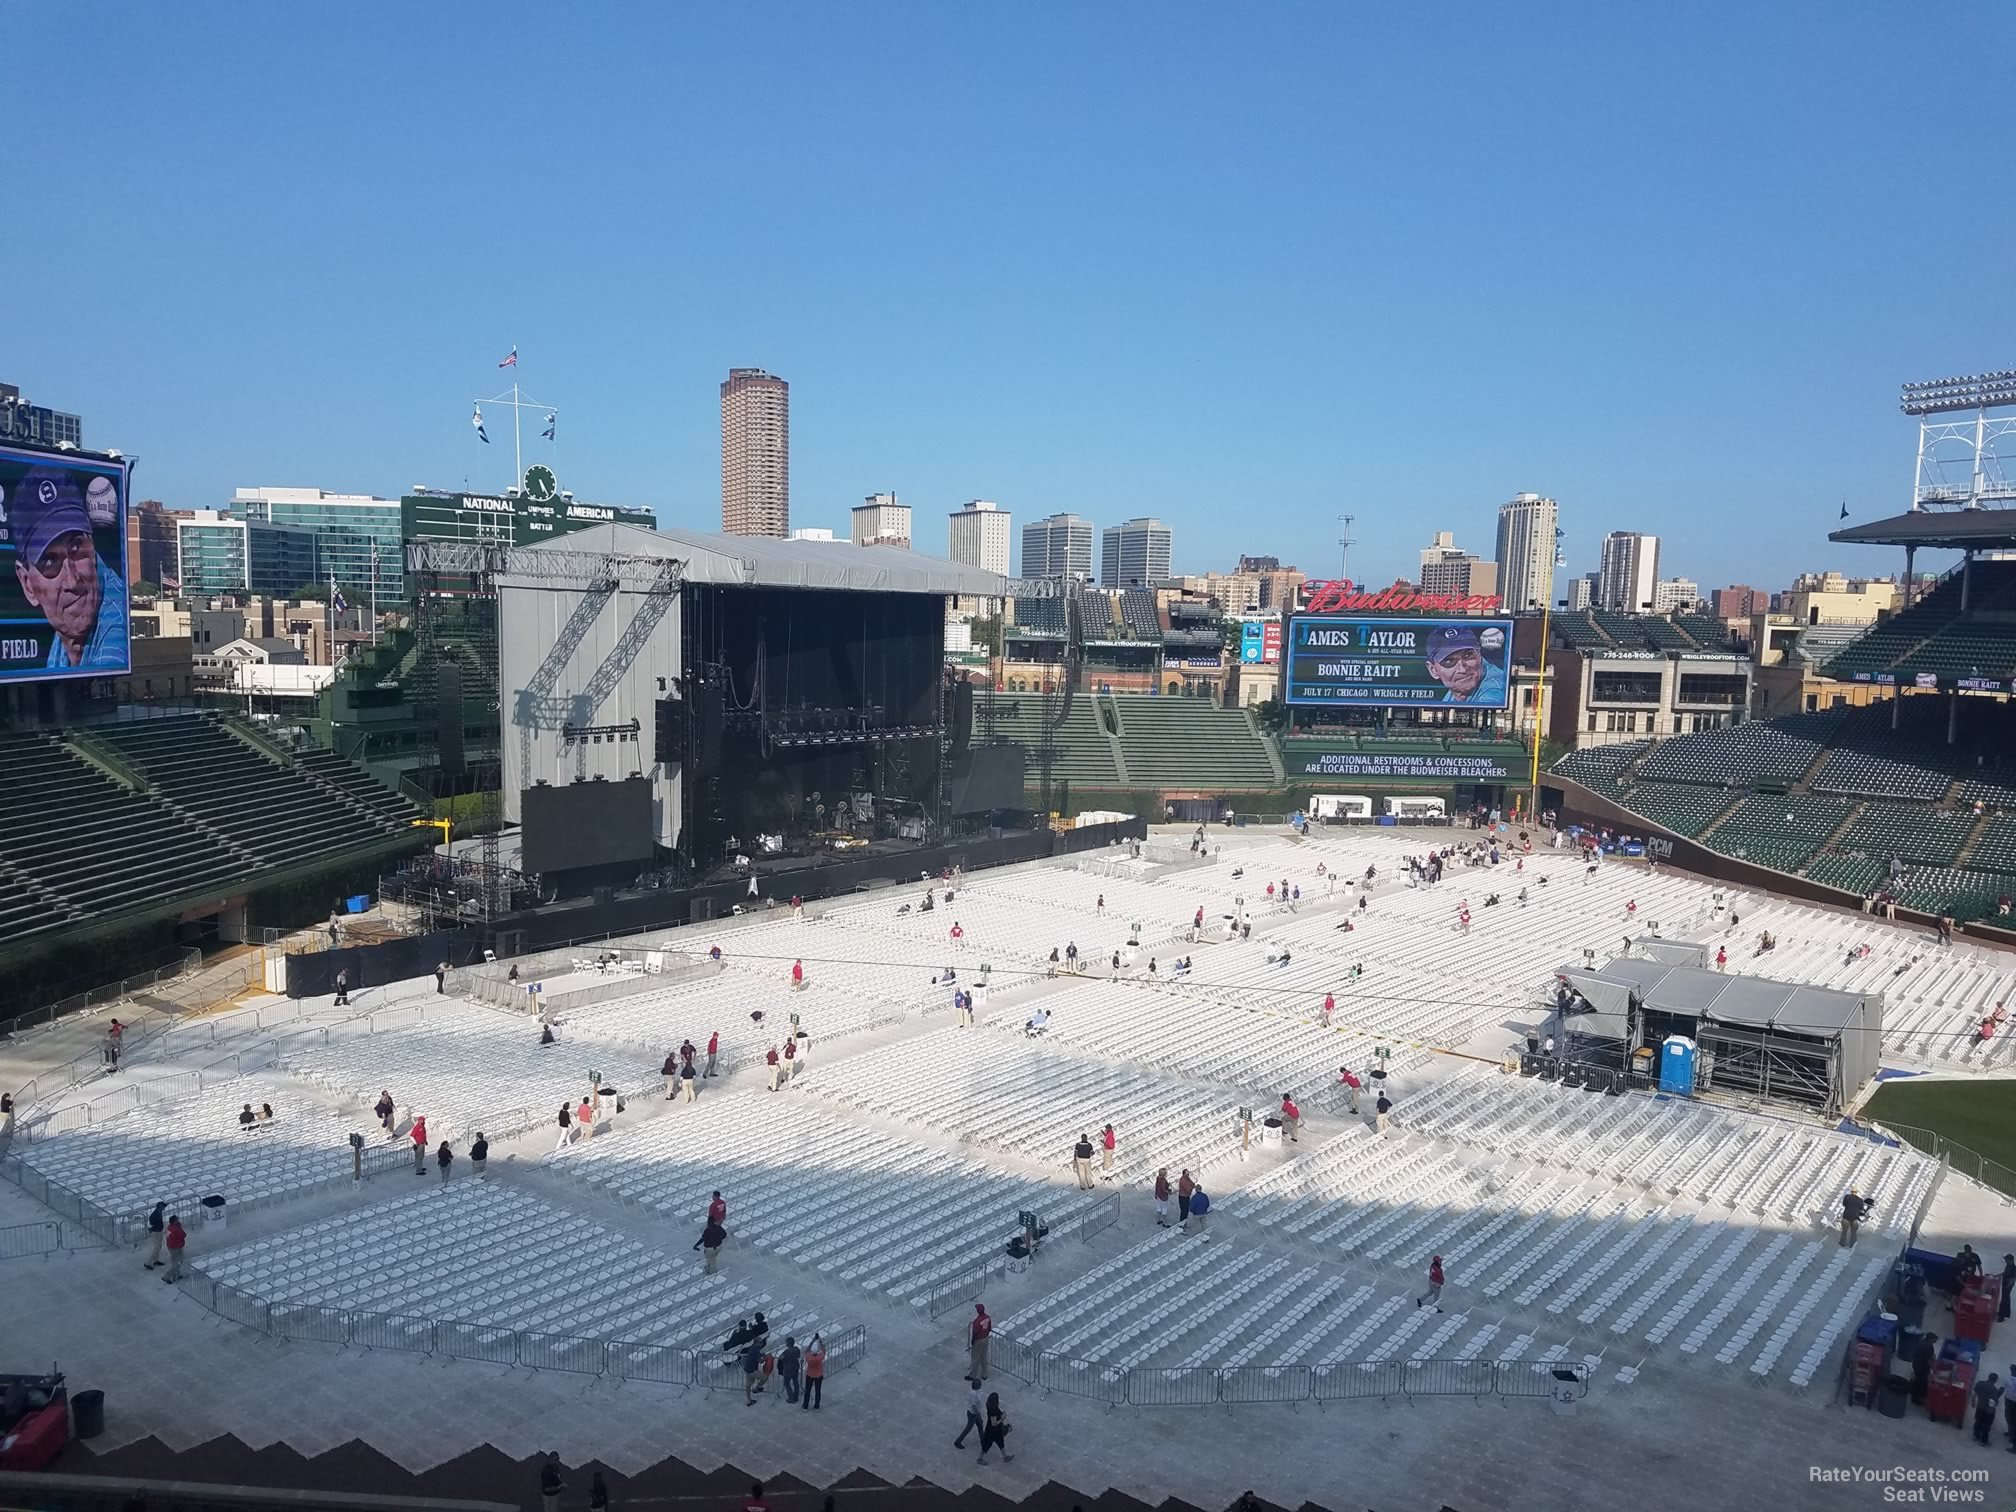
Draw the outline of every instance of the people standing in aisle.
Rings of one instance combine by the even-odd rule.
[[[1105,909],[1105,900],[1101,892],[1097,897],[1095,903],[1095,916],[1103,916]]]
[[[1299,1142],[1300,1110],[1290,1094],[1284,1092],[1281,1099],[1280,1112],[1284,1132],[1291,1142]]]
[[[435,1153],[436,1162],[442,1184],[445,1186],[450,1180],[454,1156],[450,1142],[445,1139],[439,1143]]]
[[[2011,1315],[2011,1290],[2016,1287],[2016,1254],[2005,1254],[2005,1263],[2001,1273],[2001,1286],[1998,1321],[2007,1321]],[[2016,1380],[2016,1369],[2012,1369],[2012,1380]]]
[[[170,1215],[167,1221],[164,1237],[165,1246],[168,1254],[167,1271],[163,1279],[166,1284],[173,1284],[181,1278],[187,1235],[178,1215]]]
[[[823,1392],[823,1381],[825,1373],[826,1353],[821,1336],[815,1333],[804,1352],[805,1382],[801,1410],[816,1410],[820,1405]]]
[[[980,1380],[969,1378],[965,1414],[965,1424],[954,1442],[955,1449],[963,1448],[968,1434],[977,1430],[985,1434],[984,1406]]]
[[[472,1174],[478,1180],[486,1178],[488,1146],[487,1140],[482,1131],[477,1130],[469,1152]]]
[[[720,1221],[710,1216],[693,1248],[703,1253],[704,1261],[703,1273],[710,1275],[717,1273],[720,1251],[727,1237],[726,1229]]]
[[[695,1064],[698,1052],[689,1038],[685,1038],[682,1042],[678,1052],[681,1068]]]
[[[428,1139],[425,1116],[416,1114],[409,1136],[414,1150],[416,1175],[424,1175],[426,1160],[428,1152]]]
[[[782,1080],[787,1084],[797,1069],[796,1063],[798,1055],[796,1034],[787,1032],[782,1054],[783,1064]]]
[[[1976,1382],[1972,1392],[1974,1407],[1973,1435],[1976,1442],[1985,1446],[1989,1444],[1998,1405],[2005,1394],[1998,1373],[1991,1372],[1984,1381]]]
[[[715,1075],[719,1050],[719,1035],[718,1029],[711,1032],[706,1049],[706,1063],[704,1075],[709,1078]]]
[[[1323,1028],[1331,1028],[1335,1007],[1334,993],[1326,992],[1321,1009],[1321,1016],[1320,1021]]]
[[[1373,1125],[1376,1132],[1384,1133],[1388,1125],[1388,1116],[1392,1110],[1393,1104],[1385,1091],[1381,1089],[1375,1105]]]
[[[1435,1304],[1435,1312],[1441,1312],[1439,1301],[1445,1281],[1445,1277],[1442,1257],[1438,1254],[1433,1256],[1428,1271],[1428,1286],[1426,1292],[1414,1300],[1414,1305],[1418,1309],[1425,1303]]]
[[[165,1200],[156,1203],[149,1213],[146,1222],[149,1250],[148,1259],[143,1262],[143,1269],[151,1270],[160,1267],[165,1230]]]
[[[716,1224],[724,1224],[728,1213],[728,1208],[721,1192],[717,1189],[712,1191],[706,1214],[706,1222]]]
[[[1109,1122],[1104,1128],[1102,1134],[1102,1175],[1109,1176],[1113,1168],[1117,1139],[1114,1126]]]
[[[1851,1186],[1841,1199],[1841,1214],[1839,1228],[1839,1247],[1853,1247],[1859,1232],[1859,1224],[1871,1205]]]
[[[1359,1114],[1359,1095],[1362,1088],[1362,1079],[1346,1065],[1339,1068],[1339,1081],[1346,1091],[1349,1113],[1355,1117]]]
[[[781,1068],[781,1058],[777,1048],[773,1043],[766,1055],[768,1090],[773,1093],[778,1090]]]
[[[664,1082],[666,1100],[673,1100],[676,1094],[676,1084],[679,1078],[679,1066],[676,1054],[669,1051],[660,1069]]]
[[[974,1318],[969,1322],[969,1377],[977,1381],[984,1381],[988,1374],[990,1340],[993,1322],[984,1305],[976,1302]]]
[[[1184,1233],[1189,1234],[1204,1234],[1208,1231],[1211,1201],[1201,1182],[1193,1183],[1193,1190],[1189,1199],[1187,1215],[1184,1224]]]
[[[1177,1186],[1178,1214],[1179,1223],[1187,1225],[1192,1197],[1195,1190],[1195,1183],[1188,1170],[1184,1167],[1180,1172]]]
[[[556,1151],[567,1147],[572,1139],[572,1114],[570,1106],[563,1103],[558,1114],[559,1137],[555,1147]]]
[[[784,1387],[786,1405],[796,1405],[800,1399],[803,1352],[795,1342],[795,1336],[787,1335],[785,1346],[775,1357],[775,1368]]]
[[[764,1357],[764,1351],[761,1342],[751,1340],[744,1348],[739,1358],[744,1380],[745,1404],[753,1407],[755,1394],[762,1389],[759,1379]],[[709,1273],[712,1272],[712,1251],[710,1251]]]
[[[542,1512],[560,1512],[561,1496],[565,1483],[562,1476],[557,1450],[548,1453],[540,1468],[540,1487]]]
[[[1080,1190],[1093,1189],[1094,1183],[1091,1173],[1091,1164],[1094,1152],[1093,1145],[1087,1136],[1082,1133],[1073,1150],[1073,1167]]]
[[[999,1449],[1003,1462],[1012,1461],[1013,1456],[1007,1453],[1005,1446],[1006,1436],[1011,1429],[1002,1409],[998,1393],[989,1393],[986,1399],[978,1463],[988,1464],[987,1452],[990,1447]]]
[[[348,970],[345,968],[338,971],[335,978],[335,994],[333,1006],[341,1007],[349,1004],[348,988],[350,979]]]
[[[1171,1193],[1171,1185],[1168,1178],[1166,1167],[1159,1168],[1154,1181],[1154,1194],[1158,1227],[1168,1227],[1168,1210]]]
[[[396,1105],[388,1089],[381,1091],[381,1097],[374,1106],[374,1112],[390,1137],[396,1138],[394,1117]]]
[[[795,959],[791,971],[791,983],[793,990],[801,990],[805,983],[805,974],[802,959]]]
[[[575,1120],[578,1130],[577,1139],[584,1142],[591,1138],[594,1132],[595,1114],[590,1098],[584,1096],[575,1111]]]
[[[693,1065],[687,1065],[681,1068],[680,1081],[686,1103],[691,1104],[696,1100],[698,1076]]]
[[[444,960],[438,963],[434,973],[437,985],[437,995],[445,995],[445,977],[449,969],[449,963]]]
[[[1067,972],[1074,974],[1078,971],[1079,952],[1075,942],[1067,942],[1065,953]]]

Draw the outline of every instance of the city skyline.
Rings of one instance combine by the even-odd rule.
[[[27,300],[10,317],[5,379],[140,460],[135,488],[180,508],[220,503],[248,479],[396,497],[416,482],[493,491],[509,483],[510,445],[481,445],[467,420],[515,343],[526,388],[564,413],[557,441],[525,441],[580,497],[653,506],[665,524],[707,529],[719,514],[717,385],[731,365],[760,364],[794,385],[793,512],[839,527],[845,502],[887,486],[929,513],[986,496],[1026,519],[1072,510],[1104,524],[1151,513],[1173,528],[1181,571],[1229,564],[1265,515],[1265,550],[1329,575],[1340,513],[1356,515],[1353,576],[1390,579],[1410,568],[1428,523],[1484,548],[1498,502],[1527,487],[1560,501],[1568,565],[1588,569],[1611,530],[1646,530],[1699,582],[1786,581],[1801,570],[1894,571],[1888,553],[1827,544],[1843,500],[1858,521],[1906,508],[1915,428],[1895,407],[1900,381],[2006,365],[2016,351],[2016,316],[1966,291],[1994,285],[2016,208],[1990,195],[1931,277],[1898,202],[1924,176],[1927,149],[1891,72],[1918,36],[1910,16],[1858,10],[1817,38],[1790,14],[1730,9],[1720,20],[1595,9],[1445,33],[1408,12],[1199,13],[1153,31],[1154,68],[1141,68],[1139,20],[1121,15],[810,15],[778,37],[749,15],[679,11],[582,18],[556,34],[542,10],[510,4],[476,35],[446,14],[407,16],[398,56],[338,15],[291,9],[242,27],[86,1],[14,15],[9,39],[24,61],[95,56],[96,105],[76,112],[56,66],[24,68],[14,115],[22,161],[56,161],[119,210],[127,237],[16,238],[9,256]],[[527,76],[577,107],[511,156],[474,145],[461,102]],[[1977,6],[1954,82],[1993,91],[2016,12]],[[288,77],[291,109],[248,134],[232,105],[237,80]],[[286,258],[258,254],[243,226],[298,226]],[[466,249],[532,237],[531,265]],[[1218,106],[1205,115],[1183,81],[1208,65]],[[736,233],[718,236],[690,207],[719,203]],[[1102,169],[1059,177],[1063,157]]]

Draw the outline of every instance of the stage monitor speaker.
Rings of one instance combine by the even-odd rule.
[[[661,765],[679,765],[685,761],[685,733],[684,710],[682,702],[674,698],[660,698],[655,702],[655,733],[654,760]]]
[[[966,752],[971,742],[974,711],[974,691],[971,682],[962,679],[956,683],[952,691],[952,730],[951,753],[955,760]]]
[[[437,699],[437,722],[436,741],[438,766],[444,774],[459,774],[464,768],[463,720],[464,716],[463,670],[459,662],[451,658],[445,658],[438,663],[436,677]]]

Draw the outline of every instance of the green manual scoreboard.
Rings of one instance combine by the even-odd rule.
[[[522,547],[597,524],[620,523],[656,530],[656,516],[651,510],[579,502],[560,491],[551,471],[540,464],[528,469],[522,487],[503,495],[427,490],[404,496],[401,501],[402,536],[405,540],[488,541]]]

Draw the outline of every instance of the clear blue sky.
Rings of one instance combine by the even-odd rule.
[[[919,546],[943,551],[943,513],[970,496],[998,499],[1022,521],[1065,508],[1102,523],[1153,512],[1174,527],[1178,570],[1226,569],[1242,549],[1333,570],[1338,513],[1357,515],[1354,576],[1390,580],[1438,527],[1489,555],[1496,503],[1525,488],[1560,499],[1570,570],[1590,570],[1603,531],[1645,528],[1667,539],[1661,570],[1774,587],[1802,567],[1891,570],[1898,554],[1826,546],[1841,500],[1864,520],[1906,504],[1916,433],[1894,403],[1900,380],[2016,365],[2006,94],[2016,15],[2008,5],[1531,6],[561,5],[19,5],[7,15],[9,184],[0,378],[86,418],[88,442],[140,455],[139,491],[182,507],[221,504],[237,484],[291,484],[395,494],[409,484],[502,486],[510,449],[475,443],[469,404],[510,381],[494,365],[515,342],[526,389],[564,412],[555,468],[582,499],[654,505],[668,524],[719,526],[718,384],[731,364],[765,366],[793,383],[793,523],[837,526],[865,493],[892,488],[917,509]]]

